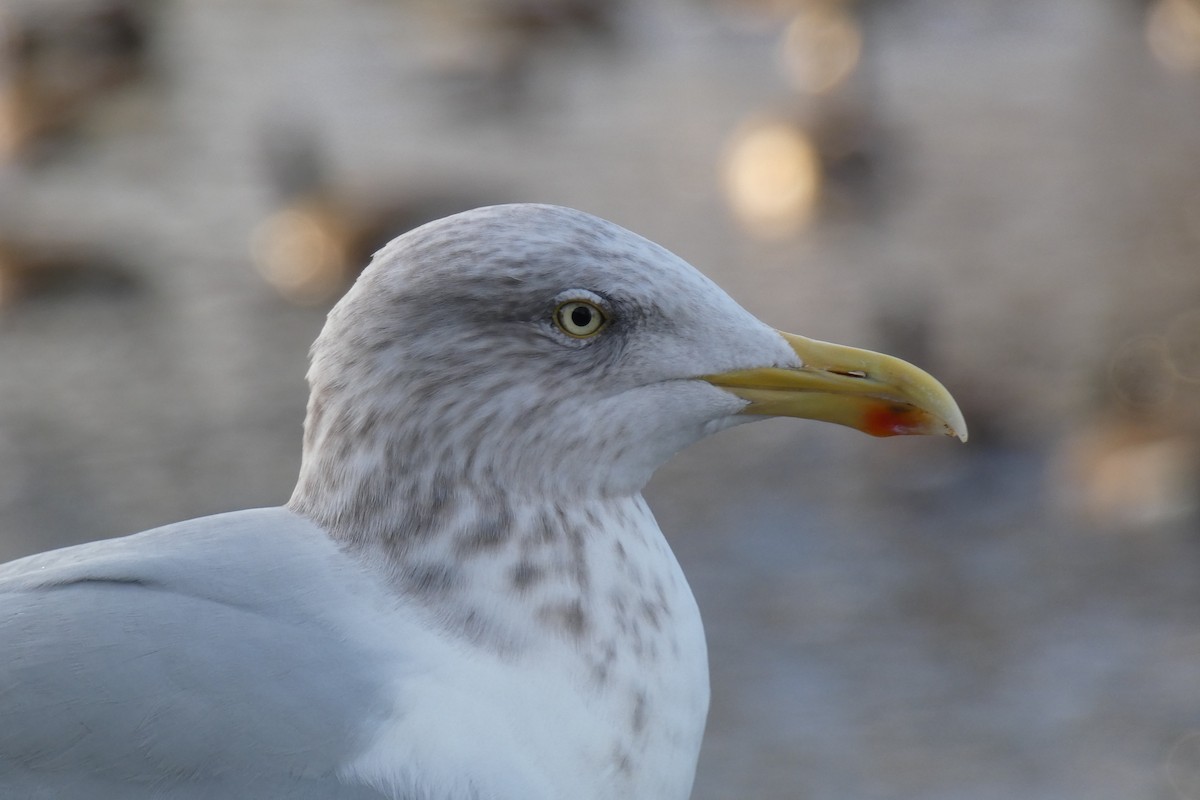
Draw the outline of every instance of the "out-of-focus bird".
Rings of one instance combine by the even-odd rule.
[[[136,294],[144,288],[143,281],[134,269],[94,246],[59,242],[48,243],[0,237],[0,311],[9,310],[24,304],[63,299],[78,299],[90,297],[121,298]]]
[[[625,4],[620,0],[434,0],[423,5],[433,33],[427,45],[429,61],[440,76],[459,85],[470,106],[476,110],[503,111],[521,107],[528,98],[530,84],[540,59],[553,52],[563,55],[577,50],[580,44],[598,43],[611,46],[617,39]]]
[[[0,159],[9,160],[35,152],[44,139],[74,128],[96,104],[117,89],[145,75],[148,62],[150,23],[145,4],[136,0],[92,0],[78,5],[55,7],[51,9],[24,8],[6,13],[0,11]]]

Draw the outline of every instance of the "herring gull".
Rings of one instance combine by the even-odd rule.
[[[759,321],[678,256],[611,223],[571,209],[521,203],[477,209],[428,224],[387,244],[332,312],[312,351],[302,463],[295,492],[286,506],[228,513],[29,557],[0,566],[0,791],[5,798],[198,800],[202,798],[451,800],[678,799],[690,794],[710,695],[704,634],[694,596],[640,492],[653,471],[678,450],[715,431],[757,418],[782,415],[832,421],[876,434],[967,434],[961,415],[947,391],[927,373],[891,357],[780,333]]]

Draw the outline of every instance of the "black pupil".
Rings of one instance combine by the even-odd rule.
[[[570,319],[575,326],[582,328],[586,328],[592,323],[593,315],[592,309],[586,306],[581,305],[577,305],[570,311]]]

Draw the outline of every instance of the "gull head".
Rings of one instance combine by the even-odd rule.
[[[915,433],[966,436],[962,416],[947,391],[930,375],[898,359],[779,332],[755,318],[689,264],[665,249],[610,222],[574,210],[547,205],[521,204],[479,208],[434,222],[402,235],[383,248],[334,310],[313,347],[301,477],[293,501],[305,506],[343,502],[378,503],[404,489],[434,496],[448,486],[461,485],[546,496],[635,494],[670,455],[710,433],[756,418],[784,415],[831,421],[878,435]]]

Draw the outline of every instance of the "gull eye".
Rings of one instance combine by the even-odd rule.
[[[560,304],[556,310],[554,316],[556,324],[564,333],[575,338],[585,338],[595,335],[606,325],[607,319],[603,312],[595,305],[586,301],[574,300]]]

